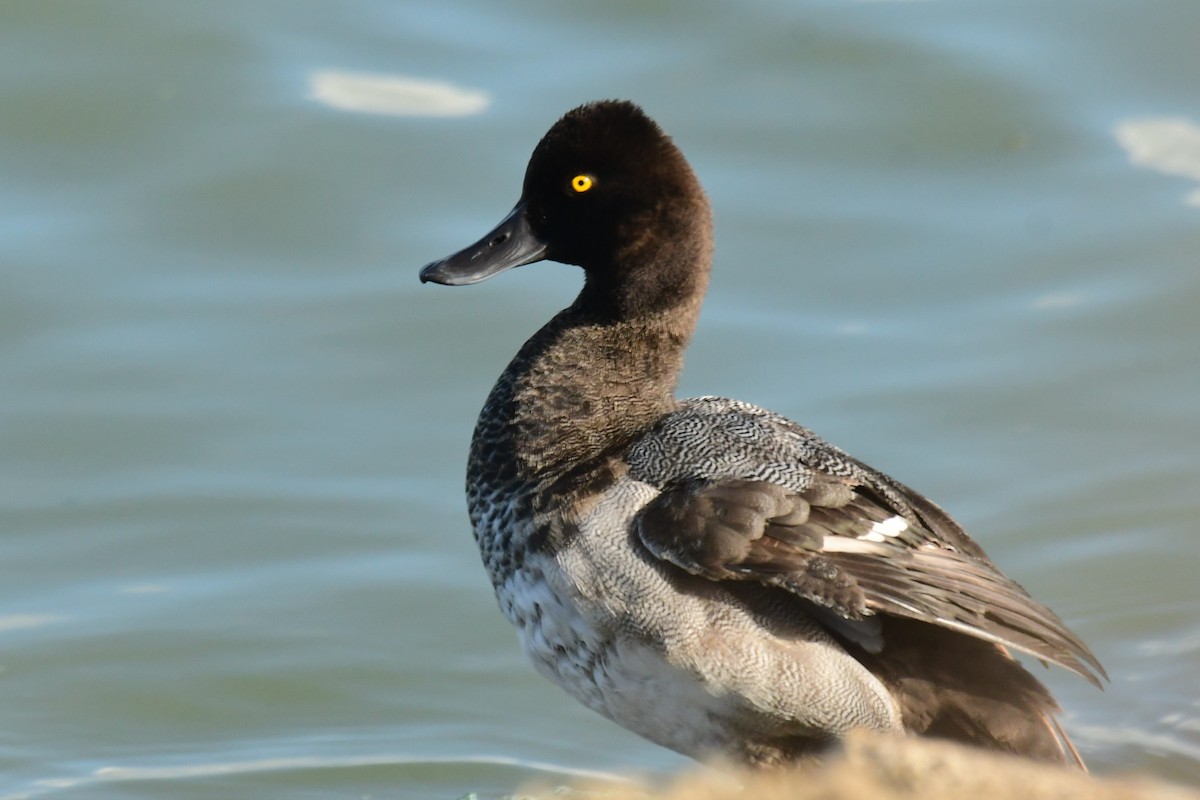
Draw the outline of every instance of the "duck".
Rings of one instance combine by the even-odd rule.
[[[499,606],[536,669],[584,705],[648,740],[688,756],[768,767],[824,758],[853,729],[946,739],[1041,761],[1084,766],[1058,719],[1061,710],[1050,693],[1015,657],[1016,651],[1065,668],[1100,686],[1107,675],[1094,654],[1055,614],[1005,575],[942,507],[787,418],[747,402],[715,396],[679,399],[674,392],[708,285],[713,259],[713,212],[698,177],[674,141],[637,104],[605,99],[574,107],[554,123],[532,151],[517,204],[478,242],[421,268],[420,282],[456,286],[478,283],[512,268],[548,260],[582,268],[584,283],[576,299],[526,341],[492,387],[476,423],[468,457],[465,493],[471,526]]]

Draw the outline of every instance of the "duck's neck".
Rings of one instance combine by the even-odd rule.
[[[508,483],[514,481],[538,483],[622,450],[675,406],[674,392],[682,366],[683,353],[695,327],[707,279],[707,252],[671,290],[654,301],[648,296],[628,295],[620,304],[600,294],[609,288],[590,280],[575,303],[560,313],[528,340],[496,383],[481,414],[473,440],[469,482]]]
[[[681,320],[642,320],[596,321],[573,306],[561,312],[527,342],[496,383],[481,414],[472,447],[472,466],[508,473],[510,479],[537,480],[592,461],[628,443],[674,406],[674,390],[682,365],[683,352],[695,323],[680,324]]]

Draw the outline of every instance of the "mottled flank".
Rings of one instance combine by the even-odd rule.
[[[497,229],[459,253],[425,267],[421,279],[460,286],[544,258],[580,265],[586,277],[581,295],[526,343],[496,383],[481,413],[473,438],[467,474],[468,507],[476,538],[499,602],[536,667],[587,706],[657,743],[698,758],[715,754],[758,765],[797,761],[823,752],[853,728],[936,736],[1047,761],[1082,763],[1054,718],[1058,708],[1046,689],[1012,658],[1009,649],[1021,650],[1099,682],[1104,670],[1086,646],[1052,613],[999,571],[956,522],[932,502],[783,417],[744,402],[712,397],[676,401],[674,389],[708,281],[712,243],[710,208],[695,175],[671,140],[633,104],[604,101],[566,114],[539,143],[528,168],[522,198]]]

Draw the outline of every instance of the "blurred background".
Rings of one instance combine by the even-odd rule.
[[[788,415],[946,506],[1008,573],[1054,609],[1093,647],[1114,679],[1104,692],[1034,664],[1065,706],[1064,722],[1096,773],[1137,771],[1200,784],[1200,94],[1200,5],[1192,0],[1011,0],[1005,4],[767,0],[582,3],[406,0],[212,2],[7,0],[0,13],[0,798],[259,797],[499,798],[533,777],[559,783],[579,774],[664,776],[691,764],[596,717],[532,671],[498,612],[469,531],[462,492],[466,447],[482,399],[519,344],[578,291],[578,271],[547,262],[464,291],[418,285],[417,269],[485,233],[516,200],[529,151],[558,115],[585,100],[619,96],[642,103],[689,155],[716,207],[717,269],[680,391],[737,396]]]

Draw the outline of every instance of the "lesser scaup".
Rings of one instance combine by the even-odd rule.
[[[764,766],[815,755],[853,727],[942,737],[1049,761],[1082,763],[1054,717],[1059,708],[1046,689],[1010,656],[1010,647],[1065,667],[1097,684],[1104,671],[1093,654],[1055,615],[1000,572],[957,523],[928,499],[779,415],[743,402],[716,397],[677,400],[673,393],[709,278],[712,247],[711,209],[695,174],[675,144],[636,105],[605,100],[571,110],[551,128],[532,153],[519,202],[497,227],[476,244],[421,269],[420,280],[452,285],[475,283],[509,268],[546,259],[582,266],[586,281],[577,299],[526,342],[492,389],[474,431],[467,476],[468,505],[474,532],[501,607],[537,668],[584,704],[661,745],[697,758],[717,754]]]

